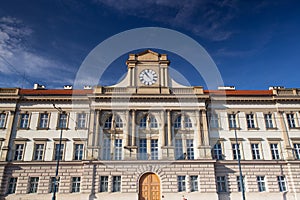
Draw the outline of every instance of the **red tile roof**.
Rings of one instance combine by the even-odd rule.
[[[92,89],[80,90],[74,90],[56,89],[47,89],[43,90],[27,89],[20,89],[19,94],[24,95],[85,95],[93,93],[93,91]]]
[[[204,90],[204,94],[219,95],[236,96],[271,96],[273,95],[273,91],[271,90]]]

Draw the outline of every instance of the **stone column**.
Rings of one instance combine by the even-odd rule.
[[[211,154],[211,150],[209,144],[209,136],[207,120],[206,110],[202,109],[204,110],[200,110],[201,128],[201,132],[200,130],[201,136],[201,143],[199,147],[198,146],[199,152],[199,158],[202,159],[212,159]]]
[[[94,132],[95,122],[94,124],[95,120],[95,110],[90,110],[90,117],[88,133],[88,140],[87,155],[87,159],[93,159],[94,147],[95,143]]]
[[[167,112],[167,126],[168,130],[167,128],[168,140],[168,144],[166,145],[171,146],[172,146],[172,137],[171,139],[172,135],[171,124],[172,123],[171,120],[171,112],[169,109]]]
[[[132,130],[131,135],[131,146],[136,146],[135,135],[135,131],[136,127],[135,122],[135,114],[136,116],[135,111],[136,110],[132,110],[132,127],[131,132]]]
[[[165,140],[165,115],[164,111],[161,111],[161,142],[162,146],[165,146],[166,145]]]
[[[293,160],[294,158],[293,151],[293,147],[291,145],[288,133],[288,131],[285,121],[284,116],[284,112],[280,111],[277,113],[279,113],[279,117],[282,129],[282,137],[284,141],[284,147],[286,150],[287,156],[286,154],[287,158],[285,159],[289,160]]]
[[[96,124],[95,129],[95,146],[96,148],[93,155],[94,155],[94,159],[99,159],[99,156],[101,151],[101,147],[99,139],[100,133],[100,116],[101,112],[100,110],[96,110],[96,119],[95,124],[96,122],[95,126]]]

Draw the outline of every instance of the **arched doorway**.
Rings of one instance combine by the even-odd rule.
[[[140,178],[139,185],[139,200],[160,200],[160,182],[159,178],[156,174],[152,173],[146,173]]]

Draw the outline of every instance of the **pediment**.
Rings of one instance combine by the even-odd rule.
[[[139,61],[159,61],[160,54],[157,53],[153,51],[149,50],[146,50],[138,54],[136,54],[136,59]]]

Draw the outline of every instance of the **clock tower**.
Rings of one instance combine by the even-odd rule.
[[[128,68],[128,72],[127,76],[128,80],[128,87],[136,89],[136,92],[142,94],[161,94],[159,93],[165,94],[169,93],[169,86],[170,80],[168,71],[169,61],[166,54],[159,54],[150,50],[145,51],[138,54],[129,54],[129,58],[126,62]]]

